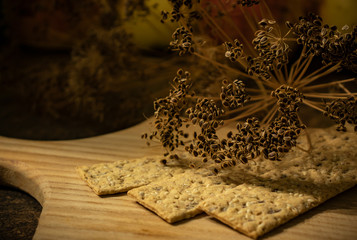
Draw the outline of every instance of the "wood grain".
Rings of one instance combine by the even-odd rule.
[[[0,181],[17,187],[27,192],[36,198],[43,207],[38,226],[34,239],[197,239],[250,239],[204,214],[199,215],[193,219],[174,224],[167,223],[151,212],[136,203],[125,194],[120,194],[103,197],[97,197],[79,177],[75,169],[76,166],[140,157],[147,155],[157,155],[162,151],[158,146],[146,147],[145,142],[140,139],[140,135],[148,129],[149,124],[145,122],[132,128],[106,135],[85,139],[62,141],[37,141],[23,140],[0,137]],[[357,187],[354,187],[301,216],[276,229],[263,238],[271,239],[357,239]]]

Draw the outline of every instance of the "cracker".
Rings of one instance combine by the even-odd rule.
[[[264,234],[272,229],[317,205],[318,201],[310,195],[300,194],[292,194],[285,192],[276,192],[271,189],[265,187],[246,184],[242,184],[220,196],[211,198],[203,202],[201,207],[205,212],[226,224],[250,237],[255,238]]]
[[[87,182],[88,186],[98,195],[114,194],[116,193],[125,192],[133,188],[142,186],[163,177],[170,177],[184,172],[187,168],[177,163],[164,165],[160,161],[163,156],[155,156],[151,157],[147,157],[136,159],[124,160],[108,163],[95,164],[91,166],[84,166],[76,168],[83,180]]]
[[[327,134],[318,130],[315,134],[314,148],[310,154],[297,150],[291,152],[280,163],[267,161],[252,167],[245,167],[247,171],[244,183],[222,194],[205,200],[201,205],[202,210],[226,224],[252,238],[256,238],[295,217],[357,184],[357,167],[356,163],[357,153],[355,149],[356,135],[352,134],[344,134],[335,139],[334,134]],[[241,178],[241,174],[235,177],[232,171],[231,178]]]
[[[192,170],[168,179],[163,179],[145,186],[133,189],[128,192],[128,195],[136,199],[136,201],[154,212],[169,223],[175,222],[192,217],[202,212],[199,206],[202,201],[215,195],[219,194],[232,187],[232,185],[224,183],[220,177],[215,176],[210,172],[199,172]]]

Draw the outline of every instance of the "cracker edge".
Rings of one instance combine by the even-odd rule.
[[[146,202],[139,199],[135,194],[131,193],[131,191],[129,191],[128,190],[127,195],[135,199],[135,201],[144,207],[148,209],[164,220],[169,223],[174,223],[185,219],[189,219],[201,213],[203,213],[203,210],[197,204],[197,207],[193,210],[185,213],[185,214],[171,218],[167,217],[167,214],[164,214],[167,212],[162,212],[157,209],[154,207],[147,204],[146,203]]]
[[[79,174],[81,178],[87,185],[88,186],[90,187],[95,194],[99,196],[102,195],[98,188],[89,181],[84,169],[89,169],[89,166],[77,166],[76,169],[77,173]]]

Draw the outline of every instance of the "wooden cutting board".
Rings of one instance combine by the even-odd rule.
[[[98,198],[79,177],[75,169],[76,166],[140,157],[147,155],[156,155],[162,152],[159,146],[147,147],[144,141],[140,139],[140,134],[148,130],[149,124],[145,122],[132,128],[106,135],[85,139],[61,141],[31,141],[0,137],[0,181],[17,187],[27,192],[36,198],[43,207],[34,239],[182,239],[215,239],[250,239],[204,214],[200,215],[192,219],[173,224],[168,224],[153,213],[139,205],[125,194],[120,194]],[[269,233],[263,238],[272,239],[357,239],[357,187],[354,187]]]

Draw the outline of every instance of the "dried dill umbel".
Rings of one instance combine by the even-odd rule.
[[[213,82],[221,84],[221,92],[207,92],[203,95],[192,93],[200,91],[200,78],[190,80],[188,84],[180,82],[183,71],[180,69],[175,83],[168,97],[159,99],[154,102],[155,113],[154,120],[156,129],[148,138],[157,138],[167,150],[166,155],[173,155],[180,146],[197,160],[197,166],[208,163],[216,164],[214,172],[248,162],[258,157],[262,157],[272,161],[279,161],[284,154],[294,147],[298,147],[298,138],[308,126],[301,117],[301,109],[306,106],[318,111],[338,123],[337,130],[346,131],[346,125],[351,124],[357,131],[356,104],[356,92],[348,89],[348,84],[356,83],[356,78],[338,79],[338,73],[344,69],[357,73],[357,26],[345,26],[341,29],[324,23],[321,17],[313,13],[301,17],[296,21],[287,21],[285,25],[279,24],[274,18],[266,2],[262,1],[216,1],[207,3],[207,1],[171,1],[173,6],[172,11],[162,10],[162,22],[169,21],[177,22],[179,26],[173,34],[170,47],[182,57],[190,55],[198,62],[206,62],[210,72],[215,71]],[[233,10],[241,12],[254,37],[249,39],[240,31],[231,15]],[[218,137],[217,130],[220,126],[239,120],[235,130],[228,133],[226,137]],[[189,139],[179,140],[185,135],[183,130],[186,125],[192,125],[195,130]],[[222,22],[233,26],[231,32],[221,25]],[[310,145],[309,150],[313,144],[309,141]],[[333,79],[330,74],[335,74]],[[251,10],[252,7],[259,10]]]

